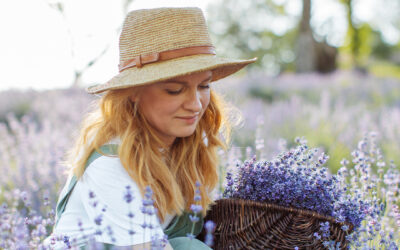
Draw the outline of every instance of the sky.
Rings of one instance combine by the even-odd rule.
[[[74,68],[82,69],[87,62],[98,55],[109,45],[107,53],[91,68],[85,74],[82,80],[87,85],[105,82],[118,73],[118,37],[117,28],[122,24],[124,17],[121,0],[68,0],[65,6],[66,21],[59,12],[49,6],[50,1],[44,0],[10,0],[8,1],[0,1],[0,30],[1,34],[0,45],[0,91],[12,88],[22,89],[31,88],[39,90],[54,88],[62,88],[70,86],[74,78]],[[206,12],[206,6],[210,0],[195,1],[191,0],[169,0],[166,6],[165,1],[134,0],[130,6],[129,10],[167,6],[171,7],[198,6]],[[74,56],[71,55],[71,47],[74,48]],[[70,33],[74,37],[72,41]]]
[[[95,65],[87,70],[83,76],[82,81],[85,86],[106,82],[118,73],[118,35],[117,28],[123,23],[124,15],[121,0],[68,0],[64,6],[64,16],[50,6],[60,0],[9,0],[0,2],[0,76],[0,91],[12,88],[23,89],[32,88],[38,90],[69,87],[72,83],[74,78],[74,68],[81,69],[93,58],[97,57],[106,47],[108,50]],[[335,21],[336,31],[331,39],[338,44],[343,40],[346,24],[340,22],[343,18],[342,6],[335,4],[333,0],[324,0],[315,2],[316,13],[313,19],[317,23],[329,23],[330,19]],[[133,0],[128,10],[159,7],[173,7],[196,6],[202,8],[207,19],[207,6],[212,0]],[[364,7],[375,0],[363,0],[363,10],[358,11],[360,19],[371,19],[373,8]],[[301,9],[301,5],[293,5],[294,11]],[[320,26],[320,32],[324,33],[324,27]],[[282,2],[287,0],[273,0],[277,2]],[[389,30],[388,34],[394,33]]]

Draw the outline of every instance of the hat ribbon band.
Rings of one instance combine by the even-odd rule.
[[[164,51],[141,55],[135,57],[119,64],[119,73],[128,68],[135,67],[141,68],[145,64],[173,59],[176,58],[187,56],[201,54],[216,54],[214,46],[194,46],[192,47],[188,47],[177,49]]]

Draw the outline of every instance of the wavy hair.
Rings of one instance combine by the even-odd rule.
[[[83,175],[87,159],[94,150],[100,151],[100,147],[114,137],[119,137],[121,141],[118,150],[118,155],[124,168],[138,186],[143,197],[146,186],[150,186],[153,191],[154,204],[157,209],[160,220],[164,221],[166,213],[176,213],[180,215],[184,210],[189,210],[191,205],[194,201],[194,195],[197,181],[201,182],[200,193],[202,198],[200,202],[203,208],[203,217],[212,202],[211,192],[216,187],[218,180],[218,161],[217,148],[221,146],[224,150],[229,142],[231,126],[224,111],[228,106],[214,91],[210,90],[210,101],[193,134],[187,137],[177,138],[168,150],[160,150],[161,141],[135,104],[128,98],[137,90],[134,88],[118,90],[110,90],[97,101],[93,103],[96,108],[86,116],[82,123],[79,134],[74,146],[67,153],[66,164],[70,165],[70,171],[79,178]]]

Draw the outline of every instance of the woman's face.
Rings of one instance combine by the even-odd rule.
[[[177,77],[173,79],[148,85],[142,87],[138,96],[132,96],[131,100],[138,104],[138,108],[145,117],[149,123],[156,131],[161,139],[168,145],[172,144],[176,137],[186,137],[193,134],[197,125],[208,105],[210,100],[210,86],[212,71],[206,71],[204,72],[196,73],[189,75]]]

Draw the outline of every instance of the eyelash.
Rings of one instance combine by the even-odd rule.
[[[177,91],[173,91],[167,90],[168,93],[172,95],[179,95],[177,94],[181,93],[182,90],[183,89]],[[199,87],[202,89],[208,89],[211,87],[208,85],[200,85]]]

